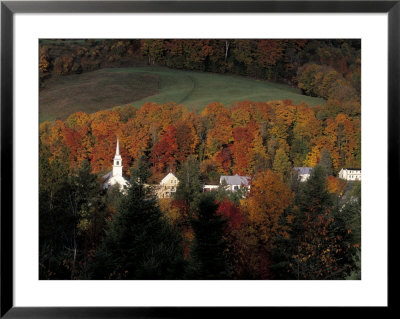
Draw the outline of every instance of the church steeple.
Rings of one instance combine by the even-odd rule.
[[[116,155],[120,155],[119,152],[119,139],[117,135],[117,140],[116,151]]]
[[[119,149],[119,139],[117,135],[117,139],[116,152],[114,157],[113,172],[112,176],[122,176],[122,157],[120,156]]]

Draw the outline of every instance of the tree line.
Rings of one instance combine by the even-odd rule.
[[[206,106],[200,114],[189,111],[182,105],[170,104],[160,105],[148,103],[137,110],[128,106],[90,114],[79,112],[72,115],[65,121],[45,122],[40,125],[39,217],[40,221],[40,279],[331,279],[360,278],[360,183],[344,183],[336,177],[338,170],[347,165],[360,167],[360,118],[330,107],[311,108],[304,104],[295,105],[290,101],[275,101],[264,103],[245,101],[228,107],[216,102]],[[117,134],[119,138],[125,174],[131,181],[131,187],[122,193],[116,188],[106,191],[102,188],[101,175],[111,169]],[[231,193],[220,187],[214,192],[202,193],[202,184],[218,183],[220,175],[236,174],[252,176],[250,192],[243,191]],[[176,173],[180,181],[176,194],[173,199],[157,200],[149,184],[157,183],[170,169]],[[310,180],[300,184],[292,166],[314,166]]]
[[[149,163],[151,173],[150,181],[157,183],[170,171],[179,169],[191,154],[199,160],[203,183],[215,183],[219,176],[235,174],[252,175],[261,170],[271,169],[280,174],[287,180],[293,167],[316,166],[324,156],[326,161],[331,162],[328,166],[329,175],[335,176],[342,167],[361,167],[361,125],[359,116],[353,116],[329,107],[309,107],[303,103],[295,105],[289,100],[284,101],[259,102],[243,101],[227,107],[217,102],[207,105],[200,114],[187,110],[185,106],[172,103],[162,104],[146,103],[139,109],[129,106],[87,114],[83,112],[74,113],[66,121],[44,122],[40,124],[40,143],[51,151],[51,159],[61,159],[70,170],[79,166],[84,159],[89,160],[94,173],[106,173],[110,168],[118,134],[120,142],[120,150],[124,165],[124,173],[129,177],[130,169],[140,157]]]

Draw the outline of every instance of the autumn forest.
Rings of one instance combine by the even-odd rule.
[[[124,72],[129,72],[129,85],[124,82],[127,98],[115,83],[89,80],[105,86],[80,93],[88,101],[78,107],[42,99],[46,106],[39,105],[42,119],[39,130],[39,279],[251,279],[302,280],[361,279],[361,181],[344,179],[339,173],[343,169],[361,170],[361,40],[355,40],[112,40],[47,40],[39,42],[40,95],[66,90],[65,82],[79,87],[78,77],[109,69],[119,71],[113,78],[123,82],[117,77]],[[206,74],[208,79],[218,78],[218,87],[210,92],[215,100],[201,106],[206,90],[200,91],[198,81],[182,99],[178,93],[185,87],[175,80],[177,70],[190,72],[191,79]],[[116,146],[122,161],[122,174],[129,184],[104,187],[104,177],[115,165]],[[180,181],[171,196],[160,198],[155,190],[170,172]],[[237,175],[248,178],[250,186],[229,190],[220,177]],[[236,77],[249,82],[247,98],[228,103],[230,96],[238,93]],[[263,93],[270,94],[279,84],[274,100],[259,100]],[[310,168],[310,175],[303,181],[297,168]],[[106,92],[108,104],[102,104],[95,91]],[[261,83],[255,100],[251,99],[256,81]],[[146,73],[147,68],[162,70],[158,74]],[[204,185],[215,185],[212,191],[204,191]],[[85,107],[85,103],[96,105],[94,109]]]

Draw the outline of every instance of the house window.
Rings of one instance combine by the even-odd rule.
[[[117,161],[116,163],[117,167],[119,165],[119,161]]]
[[[234,186],[234,190],[238,190],[240,188],[238,186]]]

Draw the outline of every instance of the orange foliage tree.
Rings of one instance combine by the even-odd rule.
[[[293,195],[290,189],[281,179],[279,175],[270,170],[258,173],[251,184],[250,196],[242,202],[248,214],[250,222],[255,225],[259,232],[259,238],[262,239],[265,244],[270,244],[270,242],[280,231],[278,220],[283,213],[285,209],[291,205],[293,201]]]

